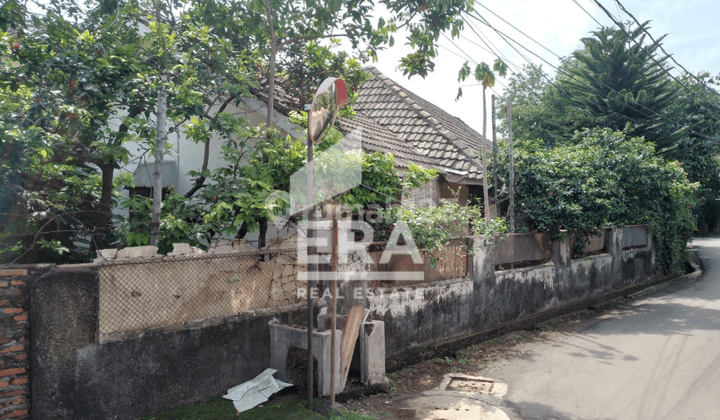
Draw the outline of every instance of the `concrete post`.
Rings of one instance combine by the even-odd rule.
[[[572,288],[570,275],[571,273],[572,255],[571,250],[571,236],[565,231],[565,238],[561,240],[552,241],[552,261],[555,267],[555,275],[553,287],[554,293],[558,300],[562,300],[568,297]]]
[[[472,280],[473,284],[471,321],[470,326],[474,328],[479,328],[487,324],[487,318],[490,312],[487,307],[494,298],[495,282],[495,244],[485,244],[483,238],[472,238],[472,260],[468,270],[468,274]]]
[[[652,275],[655,275],[655,260],[656,255],[655,253],[653,239],[652,234],[649,226],[646,231],[647,237],[647,247],[650,251],[651,253],[651,257],[650,266],[652,269]]]
[[[385,330],[383,321],[372,321],[361,324],[360,333],[361,380],[365,385],[383,385],[387,380],[385,373]]]
[[[268,324],[270,331],[270,367],[278,371],[275,377],[282,380],[287,380],[286,373],[286,364],[288,352],[291,347],[307,350],[307,330],[279,324],[272,321]],[[317,387],[317,394],[321,396],[330,396],[330,377],[331,373],[330,360],[331,354],[330,331],[313,332],[312,354],[318,369]],[[340,361],[340,344],[342,340],[342,330],[336,330],[337,342],[334,350],[336,359]],[[336,383],[340,384],[342,380],[342,372],[338,365],[334,373]],[[342,392],[342,388],[339,388],[338,392]]]
[[[624,284],[622,277],[622,268],[623,248],[622,244],[623,238],[623,227],[616,228],[611,229],[608,247],[608,252],[612,258],[612,288],[614,289],[620,287]]]

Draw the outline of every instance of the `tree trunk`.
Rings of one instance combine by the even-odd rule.
[[[162,168],[164,155],[166,112],[167,91],[164,84],[158,95],[156,117],[156,136],[154,169],[152,181],[152,189],[153,195],[152,208],[151,231],[149,245],[157,246],[159,234],[160,218],[162,198],[163,178]]]
[[[261,249],[265,247],[266,245],[266,240],[268,225],[268,220],[262,217],[259,221],[259,229],[258,248]]]
[[[155,157],[154,170],[152,180],[152,191],[153,195],[152,206],[151,230],[150,234],[149,245],[157,246],[158,242],[161,211],[163,180],[163,160],[165,149],[167,102],[167,89],[166,84],[168,79],[166,73],[167,61],[167,47],[165,43],[164,34],[161,33],[163,46],[160,68],[162,86],[158,94],[156,108],[156,124]],[[156,0],[155,7],[155,18],[157,22],[161,22],[161,5],[159,0]]]
[[[206,179],[205,173],[208,167],[209,161],[210,147],[210,143],[211,139],[209,136],[205,141],[204,147],[203,162],[201,168],[201,174],[196,181],[195,184],[185,195],[186,198],[190,198],[199,190],[203,187]]]
[[[113,183],[114,173],[114,162],[107,162],[100,166],[102,183],[100,200],[98,208],[98,212],[95,218],[95,223],[91,237],[91,252],[97,250],[104,248],[105,237],[109,231],[109,226],[112,216],[112,195],[114,187]]]
[[[515,189],[514,170],[514,156],[513,145],[512,122],[512,109],[509,95],[506,99],[506,114],[508,130],[509,152],[509,208],[508,212],[509,216],[509,232],[514,234],[515,230],[514,187]]]
[[[279,49],[274,24],[274,20],[270,4],[270,0],[265,0],[266,15],[268,20],[271,44],[271,49],[267,77],[268,81],[267,104],[267,112],[266,123],[267,129],[273,125],[274,101],[275,82],[276,72],[276,57]],[[258,247],[262,248],[266,245],[267,219],[261,218],[260,221],[259,242]],[[268,157],[264,157],[265,162]]]
[[[209,162],[209,156],[211,148],[211,137],[205,138],[204,147],[203,162],[201,168],[201,174],[196,180],[195,184],[185,195],[186,198],[190,198],[199,190],[204,187],[204,183],[207,177],[205,175]],[[218,110],[216,115],[223,113],[227,106],[234,100],[235,96],[231,96],[225,100]],[[211,108],[207,109],[206,116],[210,114]]]
[[[272,126],[274,107],[274,94],[276,70],[276,57],[278,49],[276,33],[274,27],[274,21],[269,0],[265,0],[266,15],[268,20],[271,42],[271,47],[270,58],[267,75],[268,83],[267,103],[268,107],[267,111],[266,124],[268,128]]]

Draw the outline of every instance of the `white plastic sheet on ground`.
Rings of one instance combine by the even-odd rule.
[[[267,401],[271,395],[285,388],[293,385],[276,379],[272,376],[277,370],[269,368],[253,379],[229,389],[223,398],[232,400],[235,407],[238,413],[248,410]]]

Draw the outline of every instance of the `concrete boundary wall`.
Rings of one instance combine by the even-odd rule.
[[[268,322],[273,319],[298,324],[304,317],[304,306],[287,307],[276,311],[246,313],[210,325],[201,323],[193,328],[149,331],[127,339],[104,343],[99,342],[99,275],[94,268],[56,268],[42,273],[23,286],[23,293],[28,297],[30,354],[30,395],[29,414],[35,419],[133,419],[218,394],[257,375],[269,365],[270,332]],[[427,284],[376,290],[364,298],[371,311],[370,319],[385,321],[387,360],[399,357],[410,348],[418,349],[467,336],[530,315],[556,310],[613,290],[650,281],[654,276],[652,243],[648,235],[645,247],[624,248],[623,229],[615,229],[607,234],[607,253],[572,260],[570,241],[553,242],[551,262],[540,266],[495,272],[494,247],[475,239],[473,254],[468,256],[468,277]]]
[[[423,347],[450,340],[501,325],[519,318],[568,305],[632,285],[640,284],[655,277],[653,243],[645,225],[633,228],[633,235],[638,235],[638,229],[645,233],[644,247],[623,250],[623,229],[612,229],[605,232],[607,253],[571,260],[571,240],[550,242],[552,261],[542,265],[511,270],[495,271],[496,260],[495,247],[485,245],[477,238],[474,243],[474,253],[469,257],[471,269],[467,278],[436,283],[426,287],[389,288],[376,292],[369,300],[370,318],[386,321],[386,354],[391,357],[405,353],[408,347]]]

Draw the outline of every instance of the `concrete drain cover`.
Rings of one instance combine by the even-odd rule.
[[[489,378],[477,376],[473,376],[457,373],[445,374],[445,377],[437,389],[440,391],[451,391],[463,393],[478,394],[483,394],[490,395],[494,397],[501,398],[507,393],[507,383]]]
[[[476,393],[485,394],[491,394],[494,382],[490,380],[463,378],[452,378],[446,389],[447,390]]]

